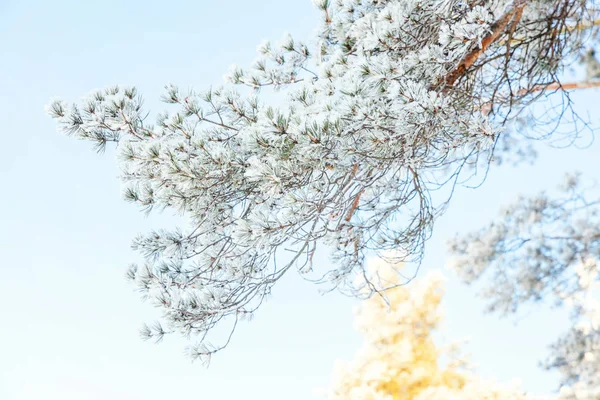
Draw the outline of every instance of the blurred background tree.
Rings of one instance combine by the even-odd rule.
[[[364,335],[364,345],[351,363],[338,365],[333,384],[330,390],[329,400],[493,400],[523,400],[532,398],[519,390],[516,386],[501,386],[494,382],[480,378],[471,368],[467,359],[460,354],[460,344],[456,342],[445,345],[439,344],[440,323],[442,319],[440,304],[444,292],[443,277],[440,271],[431,271],[412,285],[390,288],[383,294],[364,301],[358,308],[356,314],[356,327]],[[398,266],[392,266],[380,259],[371,259],[369,265],[386,284],[400,283],[397,273]]]

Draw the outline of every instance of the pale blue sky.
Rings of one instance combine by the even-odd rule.
[[[53,122],[42,111],[52,96],[75,101],[92,89],[114,84],[135,84],[145,96],[147,106],[155,110],[163,85],[170,82],[200,89],[219,82],[231,64],[248,64],[254,57],[256,45],[266,38],[278,40],[285,31],[307,39],[315,26],[316,14],[309,0],[156,1],[0,0],[0,107],[3,123],[1,127],[3,150],[0,159],[0,273],[0,400],[161,399],[165,398],[293,400],[319,399],[316,389],[327,387],[335,359],[351,359],[361,341],[352,328],[352,300],[334,292],[321,297],[314,286],[291,274],[275,288],[273,297],[258,313],[255,320],[240,327],[229,347],[214,358],[209,370],[183,356],[184,341],[172,338],[157,346],[138,339],[139,325],[154,319],[154,309],[142,302],[123,278],[126,265],[138,258],[130,249],[131,239],[140,232],[174,223],[169,214],[146,217],[133,206],[122,202],[113,152],[98,157],[87,144],[58,135]],[[547,344],[567,325],[565,313],[537,308],[515,326],[515,319],[500,320],[495,316],[482,316],[482,304],[475,299],[473,290],[450,280],[446,300],[447,319],[445,335],[450,338],[473,336],[468,348],[482,375],[504,381],[520,377],[524,388],[542,393],[556,388],[556,376],[540,370],[536,362],[544,357]],[[445,241],[455,233],[478,227],[518,193],[531,193],[557,183],[563,171],[578,169],[591,173],[598,170],[598,145],[586,150],[544,150],[536,167],[505,168],[493,170],[486,185],[477,190],[459,190],[447,215],[441,219],[427,248],[426,267],[442,267],[445,261]],[[597,110],[598,91],[577,94],[575,98],[592,113]]]

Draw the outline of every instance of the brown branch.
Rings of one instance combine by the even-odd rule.
[[[513,9],[507,12],[496,21],[491,27],[491,32],[481,40],[481,46],[478,46],[464,57],[464,58],[455,69],[445,76],[444,82],[448,86],[452,86],[456,81],[460,77],[468,70],[487,49],[490,45],[496,41],[504,31],[510,22],[513,21],[514,27],[519,21],[523,10],[527,2],[526,0],[522,0],[517,2]]]
[[[578,82],[564,83],[556,82],[545,85],[537,85],[530,89],[521,89],[518,93],[519,95],[523,95],[527,93],[540,91],[545,90],[567,90],[584,89],[600,87],[600,81],[586,81],[582,82]]]
[[[564,90],[562,91],[571,90],[595,88],[600,88],[600,81],[585,81],[583,82],[574,82],[566,83],[554,82],[547,84],[537,85],[530,88],[525,88],[521,89],[516,93],[516,97],[524,96],[530,93],[538,92],[546,90]],[[492,103],[485,103],[481,108],[481,112],[487,116],[491,112],[492,108]]]
[[[361,190],[355,197],[352,205],[345,218],[345,221],[348,222],[350,221],[353,215],[357,208],[358,208],[361,196],[365,190]]]
[[[360,200],[360,198],[364,191],[364,189],[363,189],[356,195],[354,199],[351,207],[348,211],[344,219],[347,222],[349,222],[358,207]],[[355,164],[352,171],[351,175],[351,179],[353,179],[356,175],[357,174],[359,165]]]

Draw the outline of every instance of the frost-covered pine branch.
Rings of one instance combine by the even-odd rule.
[[[552,300],[559,304],[566,304],[572,311],[573,324],[552,347],[552,352],[545,364],[546,368],[558,370],[563,376],[561,396],[566,399],[597,399],[600,393],[600,270],[596,260],[600,260],[600,200],[587,197],[578,174],[567,175],[561,187],[562,197],[551,197],[545,193],[529,198],[520,198],[502,211],[498,219],[481,230],[455,239],[449,247],[454,254],[452,265],[464,282],[471,283],[485,276],[488,282],[482,294],[489,303],[489,310],[505,313],[516,311],[528,301]]]
[[[546,368],[558,370],[563,377],[560,398],[567,400],[592,400],[600,398],[600,268],[596,260],[588,258],[576,265],[574,269],[577,276],[576,290],[561,294],[565,302],[572,308],[573,325],[552,346],[552,352],[544,364]]]
[[[78,106],[56,101],[47,108],[62,132],[92,142],[100,150],[110,142],[117,143],[126,199],[146,209],[174,209],[190,218],[190,230],[151,232],[136,239],[133,246],[146,257],[146,264],[133,268],[129,274],[146,296],[164,311],[164,331],[198,335],[202,344],[213,328],[252,314],[282,275],[294,268],[309,273],[316,247],[330,248],[336,267],[328,272],[316,267],[311,277],[354,293],[364,293],[354,276],[363,275],[371,292],[381,289],[370,283],[362,262],[367,252],[399,251],[401,261],[419,261],[436,216],[444,209],[456,181],[487,167],[497,143],[502,143],[509,117],[546,92],[539,86],[556,81],[564,65],[582,52],[582,39],[596,29],[566,29],[596,18],[595,2],[578,0],[486,1],[432,0],[317,0],[322,16],[315,47],[288,36],[280,44],[261,44],[257,61],[249,68],[233,67],[224,88],[185,92],[168,85],[163,100],[173,105],[172,112],[158,115],[152,124],[136,89],[115,87],[93,93]],[[270,107],[262,94],[270,87],[287,92],[287,101]],[[234,85],[250,87],[248,96]],[[193,354],[213,354],[211,349]]]
[[[453,255],[452,264],[453,268],[465,282],[471,283],[487,275],[493,282],[483,294],[489,301],[489,310],[504,313],[514,312],[524,303],[554,297],[558,302],[565,293],[571,293],[577,290],[575,266],[587,259],[600,259],[600,199],[591,199],[584,195],[579,173],[566,176],[560,187],[563,196],[554,197],[544,193],[529,198],[521,196],[500,212],[498,218],[482,229],[456,238],[450,242],[450,250]]]

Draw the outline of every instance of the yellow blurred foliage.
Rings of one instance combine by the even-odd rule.
[[[365,343],[351,364],[337,366],[329,396],[330,400],[484,400],[488,399],[521,400],[531,398],[515,388],[502,388],[492,382],[483,381],[468,369],[468,363],[457,355],[458,345],[438,346],[432,337],[441,319],[440,304],[443,294],[443,275],[439,272],[432,272],[408,285],[394,287],[363,302],[356,312],[356,327],[364,335]],[[370,268],[389,284],[400,283],[398,273],[391,273],[399,266],[390,266],[378,259],[371,262]]]

